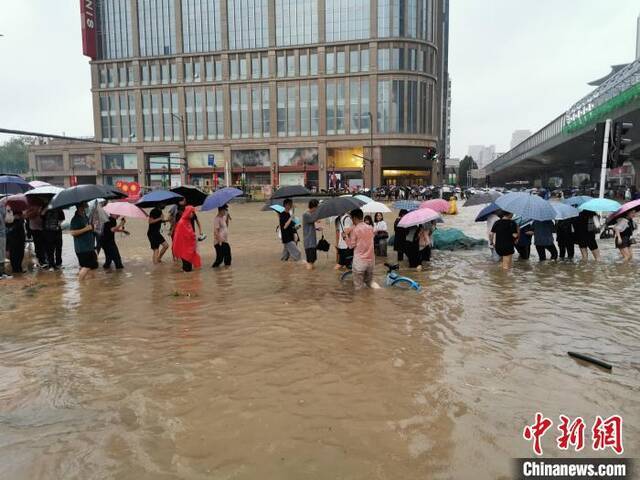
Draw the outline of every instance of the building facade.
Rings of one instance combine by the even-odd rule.
[[[514,148],[525,140],[531,136],[532,132],[526,129],[521,129],[513,131],[510,144],[510,149]]]
[[[335,185],[364,186],[385,184],[432,183],[433,165],[423,156],[426,147],[437,147],[442,135],[442,85],[443,0],[101,0],[84,3],[83,20],[92,19],[95,30],[83,29],[85,50],[90,56],[95,138],[106,143],[98,145],[59,141],[42,142],[30,149],[30,168],[40,177],[57,184],[134,181],[146,186],[185,182],[205,186],[232,185],[242,182],[253,185],[305,184],[322,189]]]
[[[496,157],[495,145],[486,146],[482,145],[471,145],[468,149],[468,156],[472,157],[478,166],[478,168],[482,168],[492,162]]]

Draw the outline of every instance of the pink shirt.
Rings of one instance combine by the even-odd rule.
[[[215,241],[220,242],[228,242],[228,227],[226,223],[227,219],[226,215],[222,216],[215,215],[214,219],[214,223]]]
[[[374,254],[374,245],[373,240],[374,236],[374,232],[372,227],[363,222],[361,222],[350,230],[347,241],[349,248],[354,248],[354,260],[359,260],[365,262],[373,262],[375,257]]]

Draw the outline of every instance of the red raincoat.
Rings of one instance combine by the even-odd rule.
[[[201,259],[197,251],[196,244],[197,244],[196,235],[191,223],[191,219],[192,215],[195,211],[194,207],[189,205],[186,208],[175,228],[173,239],[172,248],[174,256],[192,264],[195,269],[201,267]]]

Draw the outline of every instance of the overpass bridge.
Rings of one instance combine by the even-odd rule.
[[[513,181],[524,180],[547,187],[551,178],[556,177],[561,178],[563,187],[573,185],[574,174],[589,174],[589,184],[599,183],[601,160],[592,160],[593,142],[593,132],[596,124],[608,118],[618,121],[632,122],[634,126],[626,136],[633,141],[625,150],[631,153],[630,161],[635,171],[634,179],[636,188],[640,189],[640,58],[616,71],[594,90],[528,138],[486,166],[485,171],[490,184],[497,186]]]

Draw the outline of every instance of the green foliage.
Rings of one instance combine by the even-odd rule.
[[[30,140],[18,137],[14,137],[9,140],[0,146],[0,173],[10,173],[23,174],[28,171],[28,155],[27,151]]]
[[[467,172],[472,169],[476,169],[478,168],[477,164],[472,157],[467,155],[460,161],[458,176],[459,182],[466,184],[467,178]]]

